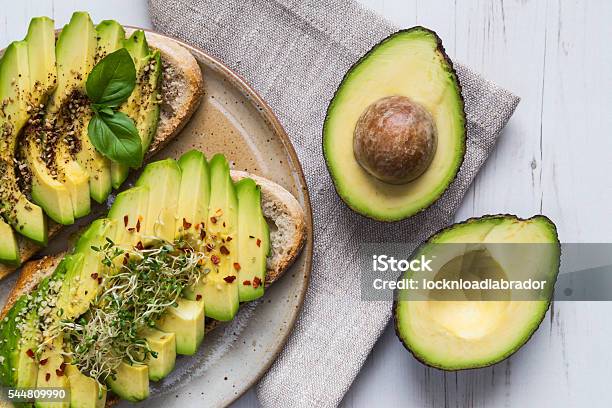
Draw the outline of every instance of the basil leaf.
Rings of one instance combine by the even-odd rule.
[[[116,113],[111,108],[104,105],[92,104],[94,105],[91,105],[93,111],[98,114],[103,114],[107,116],[112,116]]]
[[[129,53],[125,48],[122,48],[109,54],[99,61],[88,76],[86,84],[86,91],[89,98],[94,104],[103,105],[110,107],[118,107],[130,96],[135,86],[136,80],[136,71],[134,63]]]
[[[88,134],[91,142],[96,149],[102,154],[115,162],[135,168],[140,167],[143,159],[143,152],[140,138],[133,121],[126,115],[120,112],[116,112],[113,116],[101,115],[94,115],[90,121],[88,127]]]

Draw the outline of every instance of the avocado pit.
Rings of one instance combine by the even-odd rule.
[[[407,97],[396,95],[382,98],[369,105],[360,117],[354,131],[353,147],[355,158],[362,168],[374,177],[384,182],[392,184],[403,184],[414,180],[423,174],[430,165],[436,151],[437,139],[437,130],[432,116],[422,105]]]

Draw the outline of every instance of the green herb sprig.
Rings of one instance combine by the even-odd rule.
[[[94,114],[88,125],[88,133],[91,143],[101,154],[114,161],[135,168],[140,167],[144,154],[140,137],[133,120],[123,113],[116,111],[118,107],[129,98],[136,84],[136,71],[134,63],[129,53],[124,47],[114,52],[109,54],[99,61],[88,76],[86,84],[86,92],[91,102],[91,107]]]

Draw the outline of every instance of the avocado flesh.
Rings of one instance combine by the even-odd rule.
[[[76,160],[89,175],[90,197],[98,203],[102,203],[106,200],[112,189],[111,172],[111,164],[110,160],[99,153],[91,143],[88,133],[88,125],[93,113],[88,108],[83,118],[83,126],[81,126],[79,139],[82,147],[76,155]],[[121,48],[125,33],[123,27],[115,21],[109,20],[105,20],[96,26],[97,46],[95,56],[95,61],[97,62],[107,55]]]
[[[90,113],[85,94],[85,82],[94,65],[97,42],[95,28],[88,14],[84,12],[75,12],[72,16],[70,21],[62,30],[56,43],[57,87],[50,99],[47,109],[46,119],[55,121],[55,132],[59,132],[61,136],[55,140],[47,143],[55,143],[53,167],[58,173],[57,179],[67,186],[71,196],[74,217],[79,218],[90,213],[90,198],[89,175],[85,170],[75,159],[76,154],[80,148],[71,146],[79,146],[78,140],[88,119]]]
[[[63,341],[62,337],[57,337],[42,351],[39,362],[44,360],[45,364],[39,364],[36,388],[62,388],[66,389],[70,388],[70,384],[68,376],[64,372],[66,366],[62,355],[63,349]],[[50,402],[36,401],[35,406],[38,408],[56,408],[58,407],[67,408],[71,405],[69,401],[59,402]]]
[[[20,155],[26,160],[29,170],[32,174],[32,200],[42,207],[47,215],[56,222],[65,225],[73,224],[74,220],[71,197],[67,188],[53,177],[42,158],[44,149],[44,133],[41,126],[30,126],[26,129],[20,149]],[[49,96],[56,87],[57,77],[55,50],[55,31],[53,21],[45,16],[32,19],[27,33],[30,78],[33,105],[39,108],[46,103]]]
[[[149,53],[149,49],[144,32],[141,30],[137,30],[128,38],[123,41],[123,46],[130,54],[133,60],[136,71],[136,84],[132,93],[126,102],[120,107],[120,111],[124,113],[132,119],[137,127],[140,137],[139,121],[141,97],[142,77],[143,79],[142,71]],[[127,178],[129,173],[129,167],[119,163],[113,162],[111,165],[111,175],[114,188],[119,188]],[[145,153],[148,146],[143,145],[143,150]]]
[[[451,64],[443,52],[439,38],[432,32],[421,27],[397,32],[379,43],[348,71],[329,105],[323,131],[323,148],[326,162],[338,194],[352,209],[361,214],[378,220],[391,221],[403,219],[429,206],[444,192],[454,178],[462,162],[465,149],[465,118],[459,84]],[[353,135],[358,119],[370,104],[384,97],[395,95],[406,96],[425,107],[433,117],[438,133],[437,149],[429,167],[420,177],[406,184],[396,185],[385,183],[373,177],[363,169],[355,159],[353,149]]]
[[[0,324],[0,336],[5,341],[0,343],[0,356],[2,360],[0,371],[0,384],[16,388],[32,388],[36,386],[38,366],[36,360],[28,354],[30,350],[35,351],[40,341],[40,332],[38,328],[38,318],[35,310],[29,310],[27,295],[22,295],[7,315],[7,319]]]
[[[536,330],[547,311],[559,266],[559,242],[554,224],[546,217],[538,216],[525,220],[510,216],[487,216],[449,227],[433,237],[416,252],[415,259],[422,254],[433,260],[432,265],[433,272],[421,272],[403,276],[418,279],[425,277],[437,278],[445,266],[458,259],[464,262],[470,256],[469,262],[478,261],[463,269],[460,277],[470,280],[476,278],[474,266],[478,264],[491,267],[484,271],[484,276],[491,277],[495,276],[510,280],[546,280],[549,288],[541,292],[536,300],[524,300],[519,293],[510,291],[503,297],[496,297],[491,300],[480,300],[485,298],[458,297],[420,301],[410,300],[410,291],[400,291],[398,300],[395,305],[395,322],[397,334],[406,347],[420,360],[432,366],[448,370],[466,369],[487,366],[503,360],[521,347]],[[539,245],[501,245],[510,243],[533,244]],[[469,248],[481,248],[477,252]]]
[[[135,246],[143,239],[142,235],[144,227],[144,220],[146,216],[148,208],[148,202],[150,193],[148,188],[144,186],[136,186],[117,195],[107,217],[117,222],[115,237],[112,239],[116,245],[130,248]]]
[[[181,171],[176,161],[172,159],[167,159],[152,163],[146,166],[142,174],[136,182],[136,186],[141,186],[146,187],[149,191],[148,207],[144,217],[142,228],[143,243],[145,246],[161,239],[170,243],[174,242],[175,228],[177,209],[181,179]]]
[[[214,249],[210,251],[211,259],[206,261],[206,268],[211,270],[202,277],[199,283],[193,288],[187,288],[184,293],[188,299],[197,299],[200,295],[205,305],[206,316],[221,321],[228,321],[233,319],[239,307],[239,300],[237,271],[234,266],[237,261],[237,248],[236,244],[238,203],[235,188],[230,176],[229,165],[224,155],[217,154],[210,161],[211,183],[211,190],[206,228],[208,241],[214,244]],[[226,247],[228,254],[221,254],[221,248]],[[214,255],[219,261],[216,265],[211,260]],[[226,239],[231,236],[230,242]]]
[[[173,333],[168,333],[157,330],[153,328],[145,328],[139,333],[141,337],[145,338],[152,351],[156,353],[156,357],[149,356],[147,360],[149,379],[153,381],[158,381],[166,377],[174,368],[176,360],[176,335]]]
[[[17,266],[20,264],[20,256],[19,249],[16,237],[13,230],[9,224],[0,219],[0,263]]]
[[[176,337],[176,353],[182,355],[191,355],[195,354],[204,337],[205,306],[203,300],[189,300],[182,298],[178,298],[176,306],[170,306],[157,323],[156,327],[163,332],[170,333],[174,333]]]
[[[176,238],[184,237],[193,242],[201,239],[202,230],[206,224],[210,194],[210,171],[206,158],[203,153],[193,150],[182,155],[178,162],[181,172],[181,180],[179,192],[176,226]]]
[[[238,201],[238,231],[237,235],[238,251],[238,285],[240,302],[250,301],[261,297],[264,292],[264,284],[267,267],[267,257],[270,251],[270,242],[268,225],[263,215],[261,205],[261,189],[252,179],[246,178],[236,183],[236,189]]]
[[[3,182],[0,188],[0,215],[19,233],[42,245],[47,245],[47,228],[46,219],[41,207],[30,202],[20,189],[14,163],[16,151],[17,138],[29,117],[29,113],[32,109],[28,53],[28,45],[26,41],[21,41],[10,44],[0,62],[0,100],[4,106],[0,118],[0,127],[2,134],[0,145],[0,170],[3,176]],[[12,240],[10,236],[6,238]]]
[[[135,402],[141,401],[149,397],[149,382],[148,367],[145,365],[131,365],[123,361],[116,369],[115,378],[109,377],[107,381],[112,391],[119,397],[128,401]]]
[[[65,370],[66,376],[68,377],[70,385],[70,408],[104,408],[106,401],[106,397],[107,391],[105,387],[101,387],[96,380],[81,373],[77,367],[71,364],[67,364]]]

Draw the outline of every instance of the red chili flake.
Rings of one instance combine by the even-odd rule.
[[[62,362],[60,366],[60,370],[63,371],[65,370],[66,364],[65,362]]]
[[[252,285],[251,284],[250,280],[245,280],[243,283],[243,285],[248,286]]]
[[[218,265],[220,261],[219,257],[215,256],[217,255],[212,255],[211,258],[211,262],[212,260],[213,264]]]
[[[251,235],[249,235],[249,236],[250,239],[254,239],[255,237]]]
[[[230,236],[228,236],[226,240],[228,242],[232,241],[233,238]]]
[[[102,277],[98,277],[98,284],[101,284],[102,282]]]
[[[139,218],[136,225],[136,231],[139,232],[140,232],[141,225],[141,221],[140,216]]]
[[[206,236],[206,232],[203,227],[200,231],[200,239],[203,240],[204,240]]]
[[[127,216],[126,214],[123,218],[125,228],[126,227],[127,227],[129,220],[128,214]]]
[[[93,273],[90,275],[92,279],[96,280],[98,278],[98,274],[97,273]]]
[[[261,284],[261,279],[259,277],[255,277],[253,280],[253,286],[255,289],[259,287]]]
[[[128,228],[129,233],[130,232],[134,232],[136,229],[133,227],[129,227],[131,228]]]
[[[261,240],[259,239],[257,239],[256,243],[259,248],[261,244]]]
[[[240,271],[241,267],[239,263],[235,262],[237,263],[233,263],[233,266],[236,271]]]
[[[226,276],[225,278],[222,279],[228,283],[232,283],[236,278],[236,276],[232,276],[234,275],[230,276]]]
[[[209,252],[213,250],[214,248],[214,244],[210,243],[206,244],[206,250]]]
[[[144,248],[143,244],[140,240],[136,245],[136,249],[141,250],[145,249]]]
[[[226,226],[225,220],[222,225],[223,225],[224,229]]]
[[[230,252],[223,244],[220,248],[220,250],[221,254],[225,255],[229,255],[230,253]]]
[[[201,294],[197,294],[196,299],[196,301],[200,301],[202,299],[202,295]]]
[[[127,252],[124,256],[123,263],[122,261],[123,265],[127,265],[129,261],[129,255]]]
[[[197,222],[194,228],[194,229],[198,231],[201,227],[201,224],[197,224]]]
[[[33,351],[31,350],[33,349],[28,349],[26,352],[27,356],[33,359],[35,355]]]
[[[41,360],[40,360],[39,364],[42,366],[44,366],[48,361],[48,359],[46,358]]]
[[[210,216],[210,221],[214,224],[218,223],[217,222],[217,218],[213,216],[211,218]]]
[[[64,374],[63,370],[59,369],[56,369],[56,375],[59,377],[63,376]]]
[[[183,226],[184,230],[186,230],[190,228],[191,228],[192,224],[188,222],[184,217],[183,220]]]
[[[49,381],[50,377],[50,373],[46,373],[45,378],[46,381]]]

